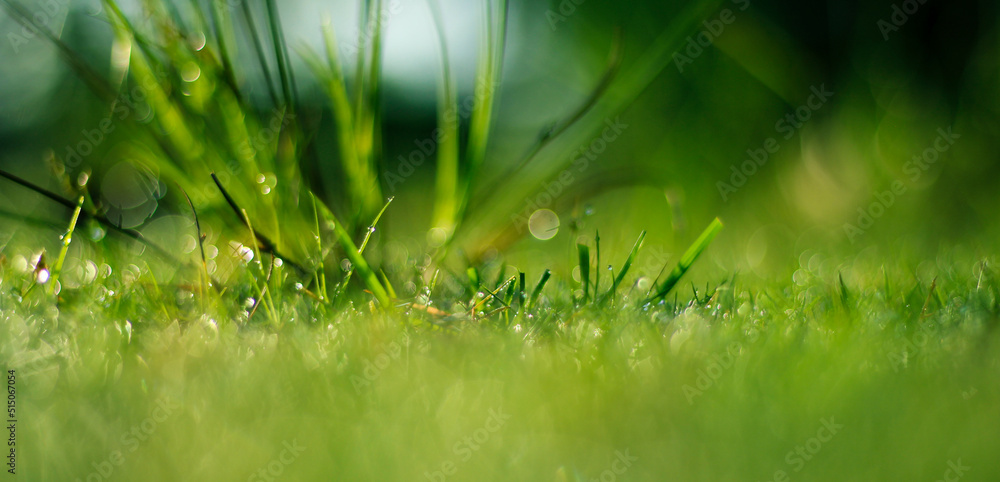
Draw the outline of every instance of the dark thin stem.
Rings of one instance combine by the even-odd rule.
[[[273,104],[278,105],[278,95],[270,75],[266,57],[260,37],[255,24],[249,2],[245,1],[242,4],[242,9],[247,25],[248,32],[250,33],[255,51],[261,66],[262,72]]]
[[[510,180],[517,178],[516,174],[531,162],[543,149],[586,115],[607,91],[616,76],[620,66],[622,54],[622,35],[620,30],[616,28],[607,67],[604,74],[590,94],[574,111],[562,120],[554,123],[540,133],[534,143],[527,151],[516,165],[498,178],[496,186],[490,189],[491,193],[463,213],[464,217],[483,206],[491,203],[494,194],[505,191],[500,187]]]
[[[262,251],[284,260],[303,274],[309,274],[305,268],[278,252],[276,246],[269,238],[258,231],[252,228],[243,211],[222,185],[214,172],[210,175],[228,204],[234,211],[240,219],[251,231],[253,235],[257,240],[259,245],[258,248]]]
[[[164,249],[154,243],[148,241],[138,232],[131,230],[125,229],[94,213],[87,211],[81,211],[82,217],[94,220],[104,227],[139,242],[153,250],[159,255],[165,259],[177,265],[185,265],[189,264],[182,261]],[[76,209],[77,204],[70,200],[3,170],[0,170],[0,176],[39,194],[69,209]]]
[[[212,276],[208,273],[207,260],[204,248],[204,241],[205,237],[202,233],[199,216],[195,207],[192,201],[186,192],[179,185],[178,187],[188,203],[192,211],[197,231],[197,240],[200,252],[202,262],[202,266],[207,277],[210,281]],[[212,286],[218,289],[217,284],[213,282]]]
[[[295,86],[286,44],[276,4],[274,0],[266,0],[266,8],[267,8],[272,39],[274,44],[275,54],[286,105],[289,109],[294,110],[295,100]]]

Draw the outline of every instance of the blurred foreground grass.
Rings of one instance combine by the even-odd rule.
[[[991,264],[979,259],[950,259],[929,280],[914,281],[903,265],[877,266],[859,257],[799,266],[790,282],[761,283],[736,277],[690,299],[633,309],[625,294],[614,309],[572,305],[567,284],[554,279],[534,307],[503,319],[441,321],[418,309],[396,315],[371,314],[365,304],[332,316],[312,313],[315,303],[299,294],[284,304],[292,321],[277,331],[217,304],[201,313],[199,295],[158,291],[143,278],[116,271],[57,304],[39,288],[19,297],[33,283],[31,274],[4,268],[0,323],[0,359],[17,371],[19,478],[33,480],[998,480],[1000,373],[997,322],[1000,287]],[[844,278],[827,276],[830,263],[853,274]],[[971,467],[956,479],[955,467]]]

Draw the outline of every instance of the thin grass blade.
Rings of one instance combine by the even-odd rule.
[[[645,302],[661,299],[669,294],[683,276],[690,268],[697,259],[711,243],[724,226],[719,218],[715,218],[683,255],[674,269],[660,287],[656,294]]]
[[[611,288],[603,297],[603,301],[606,301],[614,297],[619,286],[623,281],[625,277],[628,273],[637,256],[646,235],[646,231],[642,231],[631,250],[626,260],[617,276],[614,279]]]
[[[589,297],[590,277],[590,260],[589,247],[584,244],[578,244],[577,247],[579,259],[579,264],[581,280],[583,287],[583,294],[582,303],[586,303]]]

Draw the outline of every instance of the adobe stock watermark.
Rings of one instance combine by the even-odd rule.
[[[875,199],[868,206],[857,209],[858,215],[855,223],[845,223],[842,227],[850,242],[855,243],[858,238],[874,225],[875,220],[879,219],[895,204],[899,197],[908,192],[908,186],[901,180],[895,180],[888,189],[875,194]],[[903,171],[908,177],[911,183],[915,183],[941,158],[944,153],[948,152],[961,136],[953,132],[951,127],[945,129],[940,127],[937,131],[938,135],[932,144],[904,164]]]
[[[380,353],[371,359],[367,359],[362,362],[363,367],[362,376],[355,375],[351,375],[350,380],[357,394],[361,394],[363,388],[368,388],[394,362],[402,358],[404,350],[408,348],[410,343],[409,335],[404,333],[401,342],[395,340],[383,347]]]
[[[402,13],[403,8],[399,0],[390,0],[378,13],[378,18],[373,17],[359,34],[359,37],[354,39],[346,45],[346,53],[350,56],[354,56],[363,48],[365,48],[372,43],[379,29],[385,29],[388,25],[393,17]]]
[[[358,36],[345,44],[345,51],[350,56],[356,55],[362,48],[370,45],[374,39],[378,30],[379,22],[383,30],[389,24],[391,19],[403,11],[403,7],[399,0],[390,0],[378,13],[378,17],[372,17],[362,30],[358,32]],[[245,0],[217,0],[229,9],[234,9],[243,6]]]
[[[443,460],[439,465],[440,470],[423,472],[426,479],[432,482],[445,482],[447,478],[456,474],[461,464],[468,462],[472,457],[474,453],[479,451],[494,435],[502,429],[512,416],[503,412],[502,408],[498,409],[490,409],[488,416],[483,426],[456,442],[452,447],[452,453],[459,458],[457,463],[452,459]]]
[[[834,417],[820,419],[821,426],[817,431],[815,436],[807,439],[804,443],[797,445],[787,453],[784,460],[793,473],[799,473],[805,468],[806,464],[814,458],[822,449],[827,444],[844,428],[844,425],[836,423]],[[788,471],[784,469],[777,469],[768,481],[775,482],[787,482],[790,480]]]
[[[616,141],[629,126],[621,121],[619,116],[612,119],[605,119],[605,127],[600,136],[594,139],[588,144],[582,146],[571,154],[572,165],[560,172],[552,182],[543,182],[543,191],[525,198],[525,206],[520,213],[511,213],[511,220],[519,233],[523,233],[528,226],[532,214],[539,210],[549,208],[576,180],[576,175],[582,174],[590,167],[592,162],[597,160],[607,149],[609,145]]]
[[[21,47],[27,44],[34,39],[40,34],[36,25],[51,29],[55,27],[55,21],[61,16],[68,14],[69,8],[69,0],[44,0],[34,4],[37,8],[32,14],[32,19],[34,23],[27,21],[21,21],[21,27],[19,31],[9,32],[7,36],[15,55],[20,53]]]
[[[746,150],[747,157],[738,167],[736,163],[730,166],[731,175],[728,183],[724,181],[717,182],[716,186],[724,202],[728,202],[730,195],[735,193],[769,161],[770,157],[778,152],[781,147],[780,141],[774,137],[769,137],[763,142],[761,147]],[[785,140],[790,140],[812,118],[814,114],[824,106],[835,93],[827,90],[824,83],[810,88],[811,93],[806,102],[775,122],[774,129]]]
[[[971,389],[962,391],[962,396],[964,400],[969,400],[976,396],[979,390],[975,387],[971,387],[969,388]]]
[[[296,438],[290,444],[287,440],[282,442],[283,448],[275,458],[270,461],[250,476],[246,482],[273,482],[283,474],[286,468],[296,461],[299,457],[307,448],[299,445]]]
[[[679,72],[683,74],[684,66],[692,63],[723,34],[727,26],[735,22],[736,18],[735,12],[728,8],[721,10],[717,18],[703,21],[704,30],[693,36],[686,37],[687,42],[683,50],[675,52],[672,57]],[[745,11],[750,5],[750,0],[731,0],[733,4],[736,4],[740,12]]]
[[[661,246],[652,246],[648,248],[643,247],[642,253],[645,259],[642,265],[636,272],[640,275],[651,276],[655,276],[666,270],[666,266],[673,256],[673,254],[668,252]]]
[[[705,368],[696,371],[695,385],[686,384],[681,387],[689,405],[693,405],[696,399],[715,386],[718,381],[734,366],[738,358],[744,351],[744,343],[738,342],[730,343],[726,350],[720,354],[713,354]],[[745,341],[748,344],[754,344],[760,337],[758,330],[752,330]]]
[[[944,472],[942,477],[935,482],[957,482],[963,478],[972,468],[971,466],[965,466],[962,462],[961,457],[955,461],[948,460],[947,464],[947,468]]]
[[[885,41],[888,41],[890,34],[900,30],[901,27],[906,24],[913,15],[916,14],[921,6],[927,3],[928,0],[905,0],[899,5],[895,4],[891,6],[892,13],[887,20],[883,19],[878,20],[876,25]]]
[[[639,460],[639,457],[630,455],[630,449],[625,449],[625,451],[616,450],[614,454],[615,456],[611,463],[609,468],[600,473],[598,478],[591,478],[590,482],[616,482],[619,476],[623,475],[632,467],[633,463]]]
[[[155,79],[147,78],[142,85],[137,85],[116,99],[111,113],[99,122],[96,128],[80,130],[83,139],[74,145],[66,146],[63,160],[69,173],[81,165],[110,134],[116,130],[115,117],[119,121],[126,120],[141,108],[150,109],[149,105],[144,105],[147,98],[147,91],[155,87],[154,83]],[[156,75],[156,79],[162,80],[167,78],[167,74],[159,70]]]
[[[548,9],[545,14],[547,20],[548,20],[551,30],[555,31],[560,23],[567,21],[569,17],[577,12],[577,7],[586,2],[586,0],[562,0],[558,6],[558,12],[552,9]]]
[[[383,177],[389,192],[395,192],[398,186],[415,173],[417,168],[424,164],[436,151],[438,145],[444,141],[448,131],[438,126],[431,133],[427,138],[414,140],[416,147],[407,154],[398,156],[399,163],[394,172],[389,170],[383,171]],[[492,83],[478,83],[472,95],[467,96],[453,108],[445,112],[444,121],[449,124],[459,123],[471,117],[478,100],[493,94],[500,84],[499,80]]]
[[[156,401],[156,405],[149,417],[132,426],[129,431],[122,435],[119,440],[124,449],[112,450],[107,458],[98,462],[92,462],[93,472],[87,475],[85,479],[76,478],[74,482],[102,482],[111,478],[117,468],[124,464],[127,456],[138,450],[142,442],[147,441],[156,431],[159,425],[167,421],[180,406],[175,403],[173,399],[165,396]]]

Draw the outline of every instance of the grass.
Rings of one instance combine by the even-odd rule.
[[[384,1],[363,1],[359,35],[347,59],[330,21],[322,25],[325,53],[287,46],[276,1],[242,3],[238,9],[146,1],[156,26],[143,32],[110,0],[103,1],[117,51],[130,52],[113,77],[103,75],[44,25],[36,25],[101,101],[112,107],[129,87],[142,84],[153,115],[148,122],[128,122],[128,140],[145,148],[137,162],[157,169],[175,189],[165,203],[194,241],[188,253],[115,224],[87,183],[64,182],[64,195],[1,170],[0,177],[67,210],[65,222],[49,233],[25,217],[0,248],[0,364],[17,372],[18,472],[26,480],[555,480],[939,480],[956,464],[971,467],[963,481],[1000,478],[998,401],[1000,293],[993,257],[942,251],[933,262],[894,252],[876,260],[864,253],[789,266],[785,277],[744,276],[713,242],[723,229],[718,217],[698,236],[676,235],[691,246],[674,262],[646,267],[641,231],[628,253],[608,249],[609,241],[573,233],[568,255],[537,254],[516,268],[503,255],[484,257],[492,239],[511,238],[510,204],[541,183],[524,170],[563,171],[569,153],[629,106],[671,62],[671,54],[719,2],[694,1],[632,62],[623,61],[622,33],[616,31],[605,70],[582,102],[544,129],[497,183],[485,178],[483,166],[493,160],[495,117],[501,99],[509,4],[504,0],[484,1],[475,85],[482,86],[466,127],[452,117],[458,97],[439,5],[429,2],[441,53],[438,124],[442,132],[433,184],[429,244],[394,259],[385,237],[374,235],[387,211],[416,209],[383,197],[382,49]],[[290,51],[298,53],[320,84],[329,105],[317,111],[300,97]],[[259,68],[271,104],[250,101],[245,78]],[[315,142],[321,135],[336,139],[336,160],[318,157]],[[13,17],[32,24],[32,13],[17,1],[0,0]],[[60,249],[50,277],[43,253]],[[193,32],[212,32],[201,46],[187,42]],[[317,120],[328,112],[333,121],[328,133]],[[83,235],[100,227],[114,237]],[[662,223],[650,214],[646,230]]]
[[[175,291],[156,286],[150,274],[113,270],[74,290],[64,289],[59,300],[33,286],[32,273],[4,267],[0,355],[18,370],[19,466],[25,480],[82,480],[116,450],[125,452],[125,464],[114,467],[114,477],[125,480],[244,480],[279,457],[286,441],[306,448],[293,462],[279,464],[283,479],[422,480],[451,460],[458,469],[452,480],[592,480],[610,467],[618,450],[638,458],[621,478],[635,480],[773,480],[779,469],[799,480],[938,480],[951,462],[971,466],[967,480],[993,480],[1000,472],[993,455],[999,445],[997,400],[999,292],[992,266],[972,259],[950,259],[955,266],[980,266],[979,277],[960,269],[936,272],[936,282],[910,280],[901,265],[888,267],[888,285],[877,267],[858,259],[827,260],[852,272],[846,279],[801,267],[794,283],[724,281],[699,297],[637,306],[624,289],[608,306],[571,297],[565,280],[538,284],[527,306],[496,312],[502,301],[485,294],[467,302],[480,315],[455,318],[409,305],[393,316],[361,308],[318,315],[316,300],[292,289],[273,293],[284,323],[278,328],[249,319],[247,309],[233,309],[234,293]],[[148,419],[163,399],[177,405],[167,419],[151,426],[146,440],[136,442],[124,436]],[[810,439],[830,420],[843,428],[817,447]],[[493,410],[510,416],[496,432],[481,431]],[[849,310],[840,301],[845,287],[853,301]],[[794,454],[797,446],[809,447],[809,460]],[[475,451],[461,441],[479,436]]]

